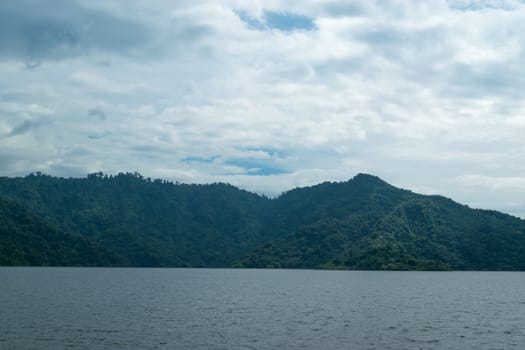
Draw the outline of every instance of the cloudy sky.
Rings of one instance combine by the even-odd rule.
[[[60,176],[82,176],[95,171],[110,173],[137,171],[148,177],[200,183],[223,181],[271,196],[292,188],[321,182],[346,180],[361,172],[374,174],[395,185],[428,194],[442,194],[473,207],[490,208],[525,217],[525,3],[513,0],[491,1],[335,1],[147,0],[127,1],[19,0],[0,2],[0,176],[16,176],[38,171]]]

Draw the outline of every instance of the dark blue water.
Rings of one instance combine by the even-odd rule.
[[[525,349],[525,273],[479,272],[362,272],[293,270],[131,269],[73,268],[0,268],[0,349],[514,349]]]

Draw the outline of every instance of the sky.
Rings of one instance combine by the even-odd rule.
[[[441,194],[475,208],[495,209],[525,218],[525,2],[516,0],[352,1],[221,0],[199,1],[138,0],[122,1],[94,0],[0,1],[0,176],[21,176],[38,171],[57,176],[82,177],[91,172],[139,172],[144,176],[188,183],[227,182],[247,190],[273,196],[290,189],[330,181],[345,181],[360,173],[373,174],[396,186],[427,194]]]

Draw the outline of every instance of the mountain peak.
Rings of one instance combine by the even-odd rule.
[[[353,177],[350,181],[353,182],[361,184],[367,184],[384,185],[388,185],[385,181],[378,177],[374,175],[362,173],[359,173]]]

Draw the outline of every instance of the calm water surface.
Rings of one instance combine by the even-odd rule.
[[[479,272],[368,272],[289,270],[195,269],[115,269],[93,268],[0,268],[0,349],[343,349],[525,349],[525,273]]]

